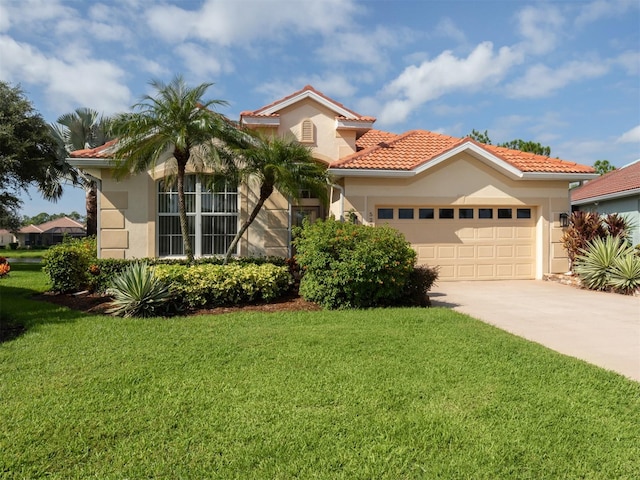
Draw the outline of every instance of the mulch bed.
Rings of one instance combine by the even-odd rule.
[[[313,302],[309,302],[296,295],[291,295],[274,301],[270,303],[257,303],[239,306],[229,306],[195,310],[187,313],[189,315],[202,315],[207,314],[211,315],[238,312],[256,311],[261,312],[302,311],[316,311],[322,308]],[[45,301],[79,311],[92,314],[103,314],[109,307],[111,298],[107,296],[85,292],[75,294],[63,294],[45,293],[32,297],[37,300]]]

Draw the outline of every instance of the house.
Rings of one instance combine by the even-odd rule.
[[[15,242],[16,240],[15,236],[8,230],[4,229],[0,229],[0,248],[5,248],[11,243]]]
[[[76,221],[68,217],[62,217],[36,226],[32,224],[21,228],[16,235],[17,240],[21,246],[25,247],[42,246],[51,246],[62,242],[64,237],[78,238],[86,236],[86,230],[84,226]]]
[[[634,246],[640,244],[640,159],[632,163],[594,179],[579,187],[571,190],[571,203],[574,210],[597,212],[601,214],[617,213],[626,217],[632,227],[631,239]]]
[[[402,231],[415,248],[421,264],[439,265],[442,280],[483,279],[525,279],[542,278],[543,274],[567,271],[568,262],[560,241],[562,233],[558,215],[569,210],[568,186],[570,182],[595,178],[594,168],[575,163],[479,143],[469,138],[457,138],[422,130],[413,130],[399,135],[374,129],[375,118],[357,113],[307,85],[301,90],[256,110],[241,112],[239,123],[245,127],[279,135],[294,135],[301,143],[311,146],[315,160],[325,163],[333,177],[329,204],[325,210],[319,200],[302,191],[302,201],[294,205],[280,194],[272,196],[239,244],[238,255],[290,255],[291,227],[305,217],[320,218],[330,215],[343,219],[347,217],[367,225],[390,225]],[[100,257],[132,258],[182,255],[182,249],[177,210],[177,193],[164,185],[164,163],[145,172],[116,182],[112,174],[112,142],[101,147],[73,152],[70,162],[98,180],[99,252]],[[189,175],[185,184],[195,256],[222,254],[257,198],[254,186],[222,185],[211,191],[194,175]]]

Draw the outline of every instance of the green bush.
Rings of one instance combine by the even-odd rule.
[[[136,261],[125,259],[95,259],[89,266],[88,270],[89,274],[89,290],[96,292],[103,293],[108,289],[113,278],[117,275],[121,273],[130,265]]]
[[[351,308],[362,308],[402,304],[414,270],[416,255],[414,251],[401,233],[389,227],[375,227],[339,222],[333,219],[311,223],[305,222],[302,228],[296,230],[294,244],[297,250],[296,259],[302,271],[300,294],[307,300],[315,302],[328,309]]]
[[[614,259],[613,263],[610,270],[610,285],[617,292],[625,294],[632,294],[640,288],[640,257],[632,250],[627,254]]]
[[[599,290],[607,290],[613,287],[611,280],[611,272],[616,259],[634,256],[634,249],[620,238],[612,236],[608,236],[604,238],[595,238],[588,244],[586,248],[581,249],[581,255],[576,257],[575,271],[583,283],[588,289]]]
[[[176,264],[158,264],[155,268],[156,276],[170,286],[170,292],[179,304],[187,308],[198,308],[208,306],[234,305],[262,300],[267,301],[273,300],[287,292],[291,284],[291,277],[286,266],[278,266],[268,263],[258,265],[248,263],[244,265],[235,263],[227,265],[202,264],[189,266]]]
[[[148,267],[147,262],[136,262],[129,265],[113,278],[108,293],[113,296],[112,306],[107,312],[115,315],[127,317],[151,317],[166,313],[166,307],[171,299],[168,286],[155,276],[153,268]]]
[[[89,288],[90,283],[89,270],[90,265],[95,262],[97,256],[95,238],[84,238],[82,239],[72,239],[51,247],[43,255],[43,270],[48,276],[52,286],[53,291],[65,293],[79,291]]]

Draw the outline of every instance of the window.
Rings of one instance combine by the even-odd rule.
[[[478,218],[483,219],[492,219],[493,217],[493,209],[491,208],[479,208],[478,211]]]
[[[419,219],[434,219],[434,209],[432,208],[420,208],[419,211]]]
[[[300,142],[305,143],[314,143],[314,125],[311,119],[306,119],[302,121],[301,127]]]
[[[517,211],[517,218],[520,219],[530,219],[531,217],[531,209],[529,208],[518,208]]]
[[[379,208],[378,211],[378,219],[393,219],[393,209],[391,208]]]
[[[398,218],[401,219],[413,219],[414,217],[414,209],[410,208],[399,208],[398,213]]]
[[[458,218],[461,219],[473,219],[474,217],[474,212],[473,208],[460,208],[458,212],[459,212],[459,214]]]
[[[185,204],[187,212],[189,237],[195,256],[224,254],[231,243],[238,229],[238,199],[237,186],[227,182],[218,182],[213,185],[211,177],[198,178],[194,175],[186,175],[185,180]],[[179,256],[184,255],[184,251],[178,211],[178,204],[177,183],[169,185],[162,179],[158,184],[158,228],[159,256]]]
[[[454,217],[454,209],[452,208],[440,208],[439,211],[439,218],[442,219],[453,219]]]
[[[498,211],[498,218],[501,219],[511,219],[512,217],[512,209],[508,208],[499,208]]]

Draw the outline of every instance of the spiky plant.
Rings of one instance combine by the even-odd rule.
[[[628,253],[614,260],[610,272],[610,284],[617,292],[625,294],[631,294],[640,288],[640,257],[634,254],[632,248]]]
[[[611,287],[611,269],[615,259],[627,255],[633,255],[633,249],[623,241],[616,237],[610,236],[603,238],[595,238],[588,244],[587,248],[581,249],[581,254],[576,257],[575,270],[585,286],[590,289],[595,290],[605,290]]]
[[[112,307],[106,312],[115,315],[129,317],[147,317],[156,316],[162,313],[171,298],[168,286],[156,277],[153,268],[149,268],[146,262],[135,262],[127,267],[124,271],[114,277],[111,287],[108,291],[113,297]]]
[[[596,212],[591,212],[577,211],[572,213],[570,220],[570,225],[565,231],[562,238],[563,245],[567,251],[572,271],[574,266],[576,257],[581,253],[593,239],[605,237],[607,233],[602,223],[600,215]]]

